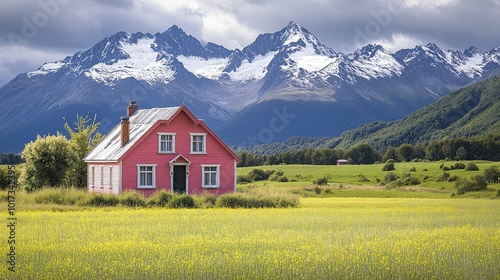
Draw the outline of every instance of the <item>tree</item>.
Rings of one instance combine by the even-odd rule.
[[[28,190],[36,189],[48,185],[52,187],[62,186],[64,177],[67,171],[74,165],[78,158],[78,156],[73,147],[66,137],[58,133],[55,137],[50,135],[44,137],[38,136],[36,140],[28,143],[22,153],[22,157],[26,162],[23,178]]]
[[[398,160],[398,155],[396,149],[394,147],[390,147],[385,153],[382,159],[383,162],[388,162],[386,161],[390,159],[397,160]]]
[[[380,156],[377,151],[375,151],[372,147],[365,143],[361,143],[356,145],[352,147],[345,153],[345,157],[353,160],[353,163],[358,164],[372,164],[380,160]]]
[[[488,183],[498,183],[499,181],[500,176],[500,172],[498,168],[495,166],[491,166],[483,170],[483,172],[485,177]]]
[[[410,162],[413,158],[414,153],[415,149],[413,145],[409,144],[403,144],[398,148],[397,152],[402,159],[403,160],[407,162]]]
[[[459,160],[465,160],[467,157],[467,151],[462,145],[458,150],[457,148],[456,155],[456,159]]]
[[[74,148],[78,158],[73,166],[69,171],[67,176],[68,184],[72,185],[78,188],[85,188],[87,185],[87,164],[82,160],[92,148],[101,141],[102,135],[97,131],[99,124],[96,120],[96,114],[92,122],[88,116],[82,117],[84,116],[77,115],[74,129],[66,122],[64,126],[70,136],[70,141]]]

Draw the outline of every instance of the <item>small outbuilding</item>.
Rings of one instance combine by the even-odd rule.
[[[339,159],[336,161],[337,165],[342,165],[349,164],[349,161],[345,159]]]

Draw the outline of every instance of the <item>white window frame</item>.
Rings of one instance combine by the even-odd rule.
[[[104,168],[102,165],[100,168],[100,187],[103,188],[104,184]]]
[[[205,154],[207,153],[206,148],[207,134],[205,133],[190,133],[190,154]],[[195,148],[194,141],[194,137],[197,137],[195,136],[199,136],[203,137],[202,147],[203,151],[194,151],[194,146]]]
[[[176,133],[158,133],[158,153],[162,153],[167,154],[175,153],[175,137]],[[163,142],[167,143],[165,145],[167,145],[168,141],[162,141],[162,136],[171,136],[172,138],[172,142],[171,151],[166,150],[164,151],[161,150],[161,146],[162,142]],[[166,147],[168,146],[164,146]]]
[[[210,189],[211,188],[220,188],[220,165],[216,165],[214,164],[212,165],[201,165],[202,169],[202,188]],[[206,173],[210,173],[212,174],[215,172],[216,179],[216,183],[215,185],[207,184],[205,177]],[[215,167],[217,171],[205,171],[205,168],[212,168]]]
[[[112,176],[113,174],[113,166],[110,166],[109,169],[109,188],[111,189],[113,186],[112,182],[113,180]]]
[[[156,187],[156,168],[157,164],[137,164],[137,188],[140,189],[155,189]],[[150,172],[148,171],[140,171],[141,167],[151,167],[152,169],[152,185],[141,185],[141,172]]]

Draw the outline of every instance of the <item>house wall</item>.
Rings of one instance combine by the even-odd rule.
[[[161,190],[171,191],[171,179],[169,162],[179,154],[180,154],[190,161],[187,190],[188,194],[193,194],[200,193],[204,191],[216,194],[234,192],[235,188],[235,169],[234,158],[201,126],[194,123],[184,112],[180,112],[169,124],[161,124],[144,138],[141,142],[122,159],[122,168],[123,172],[122,187],[123,190],[138,190],[146,194],[151,194],[156,191]],[[152,164],[156,165],[156,189],[138,189],[138,175],[137,164]],[[202,165],[220,165],[220,188],[216,189],[206,189],[202,188]],[[175,153],[169,154],[158,153],[158,133],[176,133],[175,138]],[[206,154],[190,154],[190,144],[191,138],[190,133],[206,133]]]
[[[101,162],[103,163],[88,163],[87,182],[88,180],[88,189],[90,192],[107,193],[111,193],[118,194],[120,187],[120,168],[119,164],[115,162],[111,163]],[[101,167],[103,172],[101,177]]]

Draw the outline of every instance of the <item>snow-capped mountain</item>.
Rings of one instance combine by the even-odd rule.
[[[137,100],[140,108],[187,105],[198,117],[202,118],[230,144],[255,144],[283,140],[294,135],[319,136],[336,136],[345,130],[373,120],[393,120],[404,116],[457,88],[500,72],[500,47],[485,53],[474,47],[462,51],[442,50],[433,43],[392,53],[377,45],[367,45],[348,54],[340,53],[320,43],[316,37],[298,24],[292,22],[278,32],[259,35],[254,42],[242,49],[231,50],[213,43],[204,44],[175,25],[164,32],[155,34],[120,32],[104,39],[88,50],[78,52],[59,61],[46,63],[36,70],[19,75],[0,89],[0,97],[3,103],[3,113],[0,117],[0,151],[21,150],[25,143],[35,139],[36,135],[63,131],[64,117],[70,122],[79,114],[96,114],[101,121],[101,129],[105,134],[118,121],[130,99]]]

